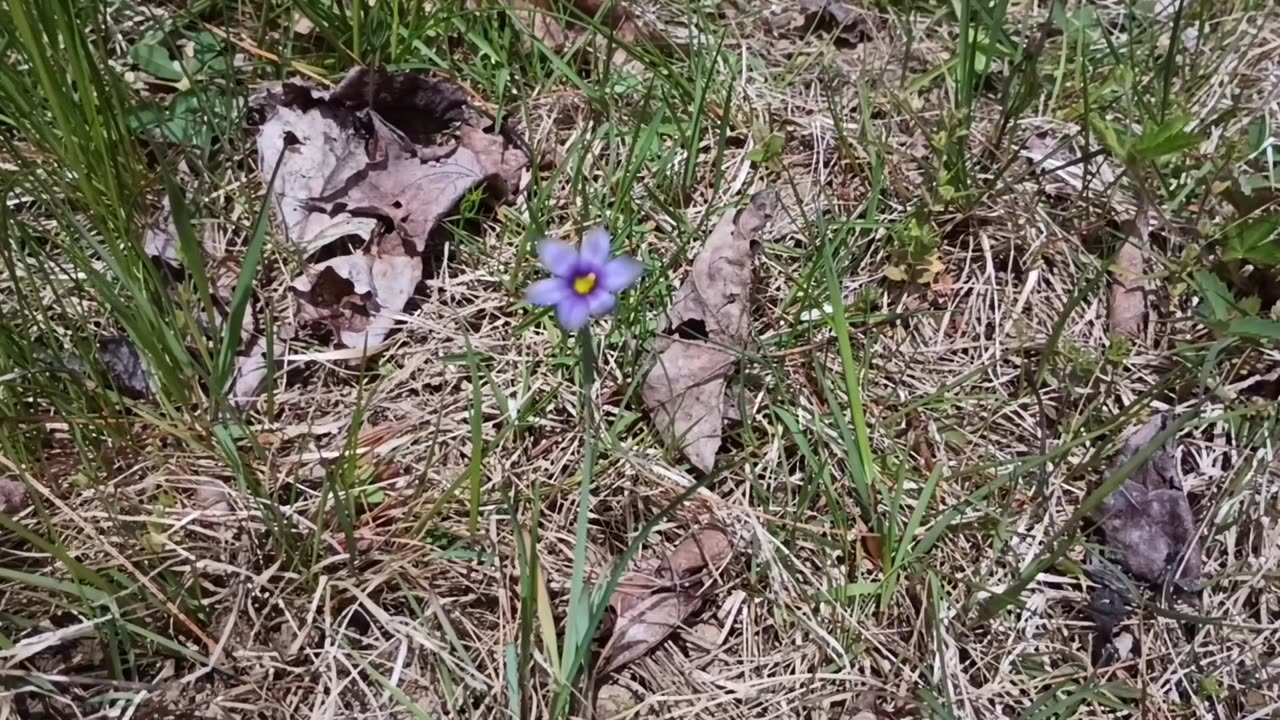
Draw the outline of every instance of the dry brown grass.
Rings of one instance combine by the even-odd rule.
[[[1210,335],[1187,321],[1196,296],[1173,291],[1198,218],[1221,218],[1221,207],[1173,208],[1151,267],[1176,268],[1155,278],[1150,332],[1127,347],[1108,338],[1105,280],[1061,319],[1069,298],[1108,267],[1098,232],[1132,214],[1134,187],[1117,171],[1087,194],[1080,179],[1033,149],[1067,142],[1066,159],[1086,149],[1077,124],[1056,116],[1080,89],[1068,81],[1061,106],[1033,105],[993,148],[1000,98],[984,92],[974,111],[974,184],[996,187],[968,209],[932,213],[943,273],[925,286],[890,283],[881,273],[897,261],[892,231],[935,192],[938,157],[929,142],[953,110],[942,80],[913,93],[906,84],[949,59],[956,28],[947,15],[866,8],[864,39],[852,47],[832,45],[824,32],[768,27],[780,8],[747,4],[704,32],[725,32],[724,55],[754,61],[712,81],[736,86],[731,141],[716,162],[716,127],[704,127],[693,177],[724,176],[720,187],[697,182],[672,218],[672,169],[641,176],[623,237],[656,268],[622,316],[602,322],[597,400],[605,434],[593,486],[588,561],[594,581],[606,577],[649,520],[696,480],[638,412],[650,329],[712,218],[754,190],[780,186],[787,201],[756,267],[756,329],[762,352],[744,371],[745,428],[720,450],[721,472],[656,528],[635,559],[659,558],[696,526],[712,520],[734,531],[741,553],[701,612],[645,657],[593,686],[575,717],[743,718],[1016,717],[1056,688],[1039,717],[1073,692],[1093,693],[1066,717],[1274,717],[1277,709],[1280,468],[1275,458],[1276,347],[1250,349],[1217,371],[1228,391],[1200,407],[1209,422],[1184,434],[1177,455],[1200,529],[1207,586],[1191,606],[1153,598],[1119,630],[1131,647],[1113,666],[1093,668],[1089,655],[1088,579],[1062,562],[1032,580],[1018,606],[978,623],[978,606],[1051,549],[1053,537],[1099,478],[1081,463],[1117,444],[1120,413],[1195,407],[1193,362],[1179,348]],[[50,441],[41,465],[7,470],[48,496],[15,521],[47,536],[77,562],[135,585],[163,587],[174,608],[153,601],[129,620],[175,646],[141,645],[134,681],[107,679],[111,647],[81,610],[102,603],[69,599],[20,575],[0,576],[0,615],[35,624],[9,625],[0,716],[105,717],[104,695],[119,692],[119,717],[509,717],[509,654],[521,645],[523,563],[516,547],[537,516],[539,577],[531,582],[562,622],[573,564],[581,445],[573,368],[549,319],[533,320],[507,285],[534,214],[551,235],[572,236],[616,188],[617,139],[597,131],[611,118],[631,133],[643,118],[624,105],[609,119],[568,83],[520,104],[529,143],[583,163],[538,189],[546,201],[518,200],[456,245],[384,351],[361,369],[348,353],[303,339],[290,343],[271,414],[259,407],[248,424],[259,452],[244,456],[262,489],[251,493],[206,439],[204,452],[179,439],[199,433],[140,415],[122,421],[125,439],[80,482],[73,420],[39,419]],[[814,312],[828,302],[816,265],[822,234],[865,247],[839,285],[849,309],[884,513],[901,467],[900,515],[911,515],[932,472],[942,475],[916,537],[959,508],[934,548],[898,569],[896,591],[824,602],[817,592],[856,583],[883,588],[886,568],[858,517],[832,401],[843,370],[834,335]],[[1195,119],[1236,108],[1221,134],[1239,133],[1252,116],[1280,117],[1280,17],[1267,11],[1217,17],[1199,35],[1214,41],[1202,82],[1177,91]],[[877,228],[834,231],[866,202],[873,149],[859,139],[859,83],[870,101],[868,130],[885,165]],[[548,717],[553,673],[537,617],[532,670],[523,696],[528,717]],[[208,205],[241,208],[218,241],[232,246],[261,188],[241,170]],[[348,538],[325,490],[340,476],[385,499],[358,514]],[[66,559],[15,541],[0,566],[67,581]],[[778,169],[761,171],[750,159],[753,123],[787,135]],[[468,469],[477,410],[484,442],[478,532],[469,530]],[[286,323],[291,309],[282,271],[259,291]],[[483,404],[475,408],[469,352],[483,358]],[[818,464],[804,455],[777,408],[794,417]],[[1019,9],[1019,33],[1044,16],[1038,5]],[[294,534],[293,555],[277,546],[281,522]],[[837,490],[799,505],[827,477]]]

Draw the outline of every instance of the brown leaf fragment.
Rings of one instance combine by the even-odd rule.
[[[1111,333],[1136,338],[1142,338],[1146,314],[1145,285],[1143,280],[1146,251],[1148,244],[1148,220],[1145,212],[1140,209],[1134,220],[1126,222],[1124,228],[1126,238],[1117,253],[1111,291],[1111,304],[1109,316],[1109,329]]]
[[[553,50],[560,51],[568,46],[570,39],[569,34],[557,18],[550,14],[551,4],[549,0],[513,0],[512,4],[515,9],[516,14],[535,37]]]
[[[680,580],[697,574],[709,567],[717,571],[731,560],[733,553],[733,542],[727,531],[717,526],[709,525],[700,528],[682,541],[658,568],[659,572],[669,579]]]
[[[869,38],[869,22],[865,13],[840,0],[800,0],[799,7],[804,14],[804,23],[806,30],[832,32],[839,41],[852,45],[860,43]]]
[[[144,233],[143,244],[145,253],[150,257],[175,268],[181,267],[182,264],[178,249],[178,231],[172,213],[171,199],[166,195],[160,208],[151,219]]]
[[[282,235],[305,256],[339,239],[351,235],[367,238],[377,226],[376,218],[356,217],[346,212],[329,213],[318,211],[313,202],[315,198],[328,194],[371,162],[366,147],[368,131],[360,127],[359,118],[348,112],[325,111],[308,87],[286,82],[280,96],[266,98],[271,116],[260,128],[258,138],[259,169],[265,180],[270,180],[278,161],[279,167],[272,190],[282,225]]]
[[[403,310],[422,276],[422,257],[394,249],[399,243],[395,236],[387,236],[373,253],[342,256],[311,267],[292,284],[298,304],[298,323],[304,324],[317,322],[327,324],[343,345],[355,348],[371,348],[379,345],[394,326],[396,316]]]
[[[301,325],[317,323],[328,325],[336,337],[342,338],[348,335],[363,333],[368,327],[370,316],[377,311],[377,304],[374,298],[370,256],[361,254],[341,256],[308,268],[304,274],[296,279],[291,286],[297,300],[297,322]]]
[[[255,400],[263,389],[270,367],[267,356],[268,342],[267,337],[257,337],[247,354],[238,356],[233,383],[232,400],[242,404]],[[272,356],[279,359],[285,349],[284,337],[277,335],[274,340]]]
[[[625,615],[630,609],[655,593],[677,589],[689,590],[688,583],[681,584],[711,567],[713,577],[731,561],[734,553],[733,540],[726,529],[713,525],[705,525],[696,530],[683,540],[664,558],[647,561],[635,570],[629,571],[622,576],[610,599],[610,606],[618,617]],[[699,587],[704,588],[710,583],[704,582]]]
[[[728,212],[723,215],[695,260],[691,272],[677,292],[656,344],[657,360],[646,376],[643,391],[644,401],[660,430],[681,447],[694,466],[707,473],[712,469],[721,438],[727,383],[737,367],[737,350],[745,349],[751,338],[750,315],[752,271],[757,235],[773,217],[776,195],[767,191],[755,194],[746,208]]]
[[[613,633],[602,654],[602,673],[609,673],[637,659],[659,644],[700,607],[701,599],[693,592],[675,591],[653,595],[633,607],[626,613],[618,618]]]
[[[609,604],[616,617],[624,616],[629,611],[656,591],[666,586],[668,582],[656,577],[651,568],[627,572],[620,578],[619,582],[609,600]]]
[[[1185,588],[1193,587],[1198,580],[1201,569],[1200,551],[1195,539],[1195,524],[1188,500],[1182,488],[1172,448],[1167,445],[1159,449],[1114,492],[1103,500],[1097,516],[1108,546],[1115,555],[1119,565],[1136,579],[1149,584],[1159,584],[1168,579],[1176,580]],[[1144,450],[1167,425],[1169,417],[1159,413],[1128,439],[1109,472],[1114,473],[1125,463]]]
[[[0,479],[0,513],[12,515],[22,511],[29,505],[25,484],[19,481],[7,479]]]

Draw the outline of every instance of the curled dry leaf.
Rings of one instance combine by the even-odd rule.
[[[625,573],[610,599],[610,606],[619,620],[615,623],[615,636],[623,617],[627,616],[635,607],[654,595],[676,590],[693,591],[691,579],[710,567],[711,574],[695,588],[701,591],[710,586],[733,558],[734,550],[733,540],[725,529],[714,525],[705,525],[693,532],[680,543],[664,558],[647,562],[638,569]]]
[[[462,88],[415,73],[391,74],[379,69],[358,68],[331,92],[293,81],[255,101],[263,120],[258,139],[260,170],[268,180],[280,159],[273,191],[283,235],[306,257],[339,240],[351,241],[358,251],[311,266],[293,283],[300,323],[317,322],[328,325],[345,346],[370,349],[381,344],[423,276],[423,256],[430,252],[430,238],[441,218],[449,213],[468,192],[484,186],[494,199],[501,199],[518,185],[527,157],[499,135],[482,130]]]
[[[1145,285],[1143,280],[1145,259],[1148,245],[1148,217],[1141,207],[1134,219],[1124,224],[1125,239],[1116,256],[1114,275],[1111,288],[1111,304],[1109,316],[1109,329],[1111,333],[1136,338],[1142,337],[1146,314]]]
[[[26,508],[29,503],[25,484],[19,481],[7,479],[0,479],[0,513],[13,515]]]
[[[677,292],[656,345],[657,361],[647,374],[643,389],[644,401],[661,431],[678,444],[692,463],[706,473],[712,469],[721,438],[728,380],[736,368],[738,354],[751,340],[750,309],[753,264],[757,235],[772,218],[777,197],[770,191],[754,194],[748,206],[738,211],[729,211],[722,217],[696,259],[691,272]]]
[[[701,599],[693,592],[679,590],[671,592],[657,593],[640,602],[618,618],[612,635],[602,654],[602,673],[612,672],[642,656],[662,641],[700,607]]]
[[[1155,453],[1114,492],[1103,501],[1097,517],[1109,549],[1115,554],[1118,564],[1136,579],[1149,584],[1156,584],[1172,578],[1185,587],[1193,587],[1200,575],[1201,565],[1200,551],[1195,539],[1195,524],[1187,498],[1182,488],[1172,450],[1166,445]],[[1128,440],[1111,468],[1112,473],[1148,446],[1157,434],[1165,428],[1169,419],[1164,413],[1154,417]]]

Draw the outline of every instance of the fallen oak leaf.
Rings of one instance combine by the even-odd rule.
[[[658,591],[689,588],[681,586],[709,567],[717,574],[733,559],[734,547],[732,539],[726,529],[713,525],[705,525],[696,530],[679,543],[665,558],[648,561],[636,570],[627,572],[622,576],[609,600],[610,607],[617,617],[621,617],[646,598]]]
[[[1195,586],[1201,571],[1200,551],[1195,539],[1195,525],[1190,506],[1178,476],[1176,461],[1170,447],[1166,446],[1159,449],[1114,492],[1104,499],[1096,515],[1108,547],[1116,557],[1119,565],[1137,580],[1154,585],[1172,578],[1184,587]],[[1164,413],[1155,416],[1129,438],[1111,468],[1112,473],[1144,449],[1165,427],[1170,418]]]
[[[306,255],[338,239],[353,236],[363,241],[360,251],[309,267],[293,284],[300,324],[326,323],[343,345],[363,349],[380,347],[421,280],[429,239],[441,220],[472,190],[483,187],[499,201],[517,187],[528,158],[522,151],[508,147],[506,139],[467,124],[468,97],[460,87],[415,73],[391,74],[382,69],[355,69],[333,92],[287,82],[280,92],[264,97],[260,104],[268,115],[259,134],[260,161],[264,178],[274,166],[273,152],[284,155],[274,191],[285,232],[296,236],[295,241]]]
[[[668,583],[655,575],[651,566],[648,570],[629,571],[622,576],[609,599],[609,607],[613,612],[615,618],[620,618],[628,613],[631,609],[651,596],[656,591],[666,587]]]
[[[679,444],[684,453],[695,466],[706,473],[712,469],[721,438],[727,382],[736,368],[738,353],[750,343],[750,303],[756,236],[771,220],[777,199],[773,192],[765,191],[753,195],[746,208],[724,213],[695,260],[690,274],[680,286],[655,345],[658,359],[646,375],[642,395],[661,432]]]
[[[601,660],[602,674],[610,673],[637,659],[659,644],[701,606],[701,598],[694,593],[686,591],[657,593],[642,601],[618,618],[612,635],[602,652]]]
[[[306,256],[350,234],[367,238],[377,226],[376,219],[343,212],[333,214],[317,211],[312,200],[329,193],[371,161],[367,149],[367,130],[361,129],[359,118],[350,113],[324,111],[316,90],[298,83],[285,83],[278,94],[269,92],[254,101],[270,115],[260,127],[257,141],[260,173],[269,181],[278,161],[280,166],[271,190],[279,217],[283,237]]]

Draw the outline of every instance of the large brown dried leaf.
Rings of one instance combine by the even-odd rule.
[[[369,163],[367,131],[359,126],[359,118],[352,113],[335,111],[319,104],[312,90],[304,85],[284,84],[280,98],[268,97],[272,114],[260,128],[258,138],[259,167],[264,179],[269,180],[279,161],[279,168],[272,191],[280,217],[283,237],[307,256],[330,243],[349,235],[367,238],[377,226],[376,219],[343,212],[332,214],[316,209],[314,199],[330,193]]]
[[[1160,583],[1171,576],[1185,586],[1194,585],[1200,575],[1201,565],[1200,551],[1195,539],[1195,524],[1188,501],[1180,482],[1172,448],[1166,445],[1157,451],[1113,493],[1104,500],[1098,513],[1098,520],[1105,536],[1107,546],[1113,551],[1120,566],[1136,579],[1151,584]],[[1111,468],[1112,473],[1148,446],[1166,426],[1169,417],[1161,414],[1154,417],[1128,440]]]
[[[710,567],[714,577],[732,560],[734,549],[733,540],[725,529],[714,525],[705,525],[690,534],[664,558],[647,562],[635,570],[625,573],[610,598],[610,606],[616,616],[622,616],[653,593],[675,589],[688,589],[687,585],[680,585]],[[700,586],[705,588],[711,579]]]
[[[269,178],[277,156],[284,155],[274,190],[285,235],[306,255],[341,238],[357,238],[359,251],[311,266],[294,283],[300,323],[326,323],[345,346],[370,349],[382,343],[420,282],[430,237],[439,222],[470,191],[483,186],[498,200],[517,186],[527,160],[523,152],[510,148],[503,137],[464,123],[470,118],[466,93],[458,86],[414,73],[391,74],[379,69],[356,69],[332,92],[292,82],[258,101],[266,118],[258,137],[262,173]]]
[[[1125,223],[1125,240],[1117,254],[1111,289],[1111,304],[1109,316],[1109,329],[1111,333],[1136,338],[1142,338],[1146,314],[1145,285],[1143,279],[1146,250],[1148,243],[1148,217],[1141,207],[1134,220]]]
[[[616,620],[614,632],[604,650],[601,661],[604,673],[612,672],[642,656],[662,641],[700,607],[701,601],[698,595],[684,590],[655,594],[636,605]]]
[[[755,194],[746,208],[724,214],[694,262],[692,271],[678,290],[656,346],[658,358],[646,377],[642,395],[660,430],[677,443],[695,466],[707,473],[712,469],[721,437],[727,382],[736,367],[737,351],[745,348],[751,339],[750,302],[756,236],[772,218],[776,200],[772,191]]]

